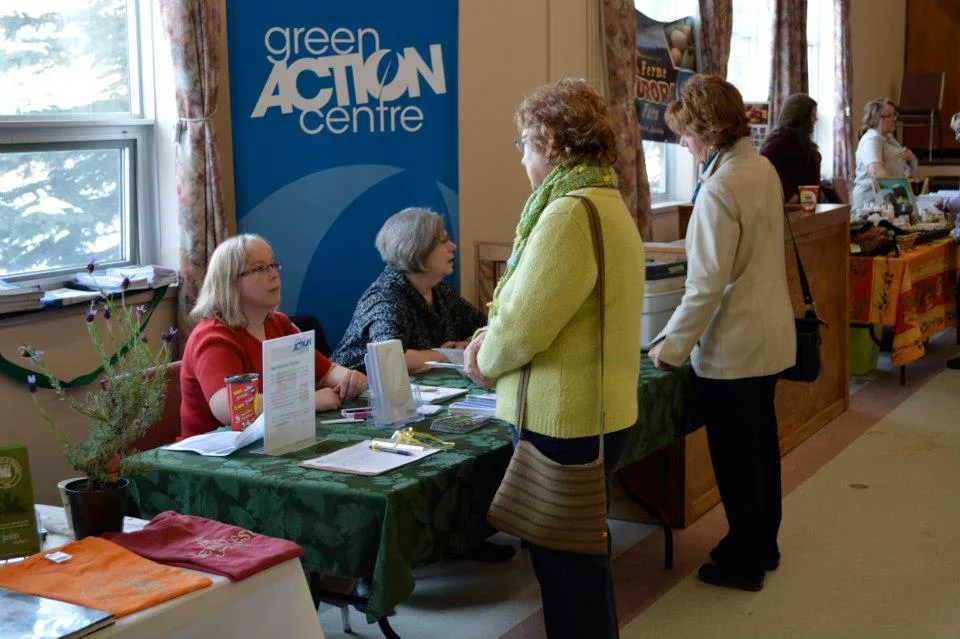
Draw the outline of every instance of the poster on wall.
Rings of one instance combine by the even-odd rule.
[[[361,294],[384,268],[373,242],[385,219],[408,206],[426,207],[443,216],[450,239],[458,239],[458,128],[457,123],[458,3],[453,1],[408,0],[397,2],[356,3],[229,2],[226,7],[229,73],[238,230],[265,236],[282,264],[282,312],[317,316],[332,348],[339,342]],[[449,283],[458,287],[459,263]]]
[[[752,145],[758,152],[762,147],[768,133],[769,127],[769,105],[766,103],[746,103],[745,106],[748,119],[750,124]]]
[[[696,71],[697,52],[695,38],[695,22],[692,16],[668,22],[656,21],[637,10],[636,14],[637,28],[636,44],[637,50],[636,88],[635,104],[643,140],[678,143],[679,139],[666,125],[663,118],[667,105],[677,98],[683,85]]]

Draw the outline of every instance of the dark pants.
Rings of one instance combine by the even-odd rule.
[[[609,548],[606,555],[589,555],[549,549],[530,543],[529,551],[535,574],[540,586],[547,636],[551,639],[615,639],[619,636],[616,606],[610,563]],[[598,437],[564,439],[554,438],[524,430],[521,436],[550,459],[563,464],[581,464],[596,460],[598,453]],[[604,460],[607,473],[608,505],[610,476],[629,439],[629,428],[604,436]]]
[[[730,380],[716,380],[697,377],[696,382],[704,413],[710,454],[718,488],[728,521],[729,532],[710,554],[714,562],[735,570],[758,572],[779,560],[777,537],[781,519],[781,469],[776,415],[774,401],[778,375]]]

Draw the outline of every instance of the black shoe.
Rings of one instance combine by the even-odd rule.
[[[766,571],[773,571],[777,570],[780,564],[780,558],[776,556],[776,558],[764,561],[761,561],[761,567]]]
[[[487,563],[499,563],[507,561],[516,555],[516,549],[511,545],[507,545],[495,544],[488,541],[484,541],[476,546],[465,551],[456,557],[458,559],[465,559]]]
[[[948,368],[953,369],[960,369],[960,357],[955,357],[947,360],[946,364]]]
[[[762,590],[764,579],[764,572],[754,572],[735,570],[723,567],[713,563],[702,564],[698,571],[698,576],[701,581],[713,585],[738,589],[751,592],[756,592]]]
[[[780,562],[780,555],[778,551],[775,556],[759,560],[759,567],[765,571],[774,571],[778,569]],[[725,558],[716,547],[710,553],[710,559],[714,564],[723,565],[729,564],[736,565],[741,562]]]

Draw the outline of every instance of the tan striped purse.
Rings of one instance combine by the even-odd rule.
[[[583,202],[588,211],[598,270],[598,294],[600,317],[601,388],[599,456],[592,462],[576,465],[560,464],[548,458],[529,442],[521,439],[515,449],[502,482],[488,510],[487,520],[496,528],[546,548],[583,554],[603,555],[608,553],[603,437],[605,429],[603,403],[604,303],[604,258],[601,226],[596,208],[588,198],[573,195]],[[518,437],[522,432],[531,366],[527,364],[522,370],[518,394],[518,414],[516,422]]]

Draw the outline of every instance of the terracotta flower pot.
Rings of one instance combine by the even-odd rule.
[[[65,507],[68,519],[72,524],[75,539],[79,540],[89,536],[97,536],[105,532],[122,532],[127,494],[128,480],[122,477],[118,480],[117,485],[98,490],[85,490],[87,478],[79,478],[65,482],[62,489],[65,499]]]

